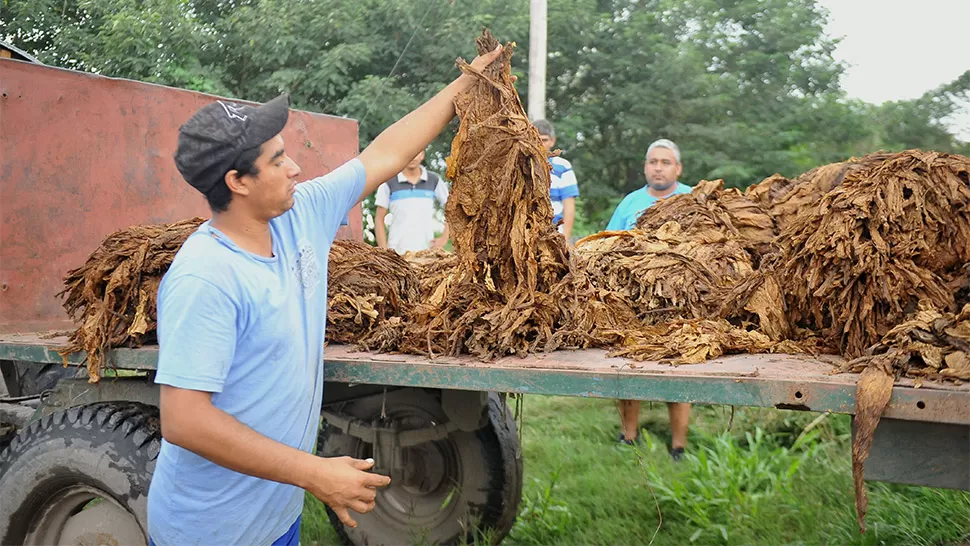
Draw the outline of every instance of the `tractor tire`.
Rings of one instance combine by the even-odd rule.
[[[161,443],[158,408],[131,402],[102,402],[71,408],[51,415],[27,425],[0,455],[0,489],[3,501],[0,505],[0,545],[93,544],[147,544],[147,497],[152,474]]]
[[[87,378],[86,368],[77,366],[70,366],[66,367],[61,364],[51,363],[38,363],[22,361],[13,361],[13,376],[8,382],[7,386],[9,395],[17,397],[36,395],[53,388],[61,378]]]
[[[475,432],[456,431],[447,438],[408,448],[406,457],[416,478],[409,484],[393,484],[378,493],[375,509],[368,514],[352,514],[359,524],[355,529],[344,526],[333,511],[327,508],[330,521],[343,544],[376,546],[413,543],[452,544],[476,540],[497,543],[508,534],[516,519],[522,488],[522,458],[513,413],[496,393],[489,393],[488,424]],[[332,409],[368,422],[374,421],[385,407],[387,418],[395,422],[402,430],[422,428],[447,421],[438,396],[434,392],[411,388],[388,392],[384,401],[381,395],[344,403]],[[372,445],[323,424],[318,453],[324,457],[347,456],[364,459],[373,455]]]

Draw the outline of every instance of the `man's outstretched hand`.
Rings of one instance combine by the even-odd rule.
[[[373,459],[362,460],[344,456],[332,458],[319,458],[313,475],[309,477],[306,489],[335,512],[342,523],[352,528],[356,527],[357,523],[350,515],[349,510],[362,514],[374,510],[377,488],[390,485],[390,477],[367,472],[374,464]]]
[[[483,70],[500,56],[503,50],[503,46],[500,44],[492,51],[478,56],[470,63],[471,67],[481,72]]]
[[[468,89],[476,79],[463,72],[459,77],[431,99],[409,114],[383,131],[359,156],[366,173],[366,182],[360,200],[377,190],[379,185],[401,171],[405,165],[430,143],[455,116],[455,107],[454,102],[457,96]],[[469,65],[480,73],[502,54],[503,47],[499,45],[493,51],[477,56]]]
[[[477,56],[470,64],[471,67],[481,72],[501,55],[504,47],[500,44],[492,51],[482,55]],[[512,75],[511,80],[513,83],[517,81],[517,76]]]

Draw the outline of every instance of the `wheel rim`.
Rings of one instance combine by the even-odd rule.
[[[47,497],[37,511],[24,542],[25,545],[72,545],[95,546],[119,544],[145,545],[145,536],[136,518],[132,513],[106,493],[96,488],[85,485],[72,485],[59,490]]]
[[[383,522],[401,529],[434,529],[453,516],[459,505],[460,490],[457,481],[463,470],[457,444],[450,438],[421,444],[403,450],[406,472],[401,483],[394,483],[378,493],[372,515]],[[402,407],[394,413],[388,412],[388,419],[396,423],[400,430],[411,430],[434,425],[434,416],[420,407]],[[360,442],[357,449],[357,458],[373,457],[373,445]]]

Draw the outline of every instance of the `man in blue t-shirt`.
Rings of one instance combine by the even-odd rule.
[[[454,98],[473,81],[464,74],[423,105],[384,131],[356,158],[324,176],[298,184],[301,170],[287,154],[281,133],[288,119],[289,96],[283,95],[259,107],[216,101],[200,109],[181,127],[175,161],[185,180],[205,196],[213,214],[183,245],[163,279],[158,294],[158,315],[160,407],[163,442],[157,460],[148,497],[148,530],[151,543],[160,546],[263,544],[297,544],[305,489],[331,507],[345,525],[356,526],[350,512],[365,513],[374,508],[377,488],[388,486],[390,478],[368,472],[374,461],[346,457],[322,458],[314,455],[323,389],[323,349],[327,307],[327,271],[329,250],[340,224],[352,207],[399,171],[432,141],[455,115]],[[481,71],[502,52],[500,48],[470,63]]]
[[[633,228],[640,214],[659,200],[672,195],[690,193],[691,188],[677,181],[682,172],[681,156],[678,146],[670,140],[660,139],[649,145],[645,160],[644,171],[647,182],[645,186],[627,195],[618,206],[607,226],[607,230],[625,230]],[[689,418],[691,406],[686,403],[668,403],[668,410],[671,423],[672,441],[670,450],[671,456],[678,461],[686,448]],[[639,417],[640,401],[622,399],[618,402],[621,421],[620,443],[632,444],[636,441],[639,429]]]
[[[553,221],[554,225],[562,221],[559,229],[568,242],[574,225],[575,217],[575,201],[579,194],[578,184],[575,174],[569,161],[558,156],[548,158],[551,167],[550,180],[550,194],[554,217]],[[552,151],[556,143],[556,134],[553,126],[548,120],[535,120],[534,125],[539,133],[542,144],[547,151]]]
[[[679,149],[675,143],[666,139],[660,139],[650,145],[645,159],[644,174],[647,182],[645,186],[630,193],[618,205],[607,226],[606,230],[625,230],[632,229],[641,213],[659,200],[672,195],[690,193],[690,187],[678,181],[682,168]]]

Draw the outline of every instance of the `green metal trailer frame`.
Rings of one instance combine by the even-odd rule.
[[[765,407],[793,410],[853,414],[857,374],[836,373],[839,358],[776,354],[726,356],[698,364],[675,366],[660,362],[636,362],[621,358],[610,358],[603,350],[562,351],[483,362],[470,357],[437,357],[359,352],[348,346],[332,345],[325,350],[325,391],[342,392],[349,388],[368,386],[409,387],[547,395]],[[970,490],[970,384],[956,385],[932,382],[919,385],[908,379],[898,381],[877,432],[867,466],[867,480]],[[82,353],[63,358],[58,352],[67,339],[33,334],[0,334],[0,360],[79,365],[85,360]],[[52,407],[126,398],[125,378],[106,378],[96,385],[79,382],[62,395],[70,400],[47,400]],[[133,349],[115,349],[107,355],[108,368],[154,372],[158,347],[151,346]]]

